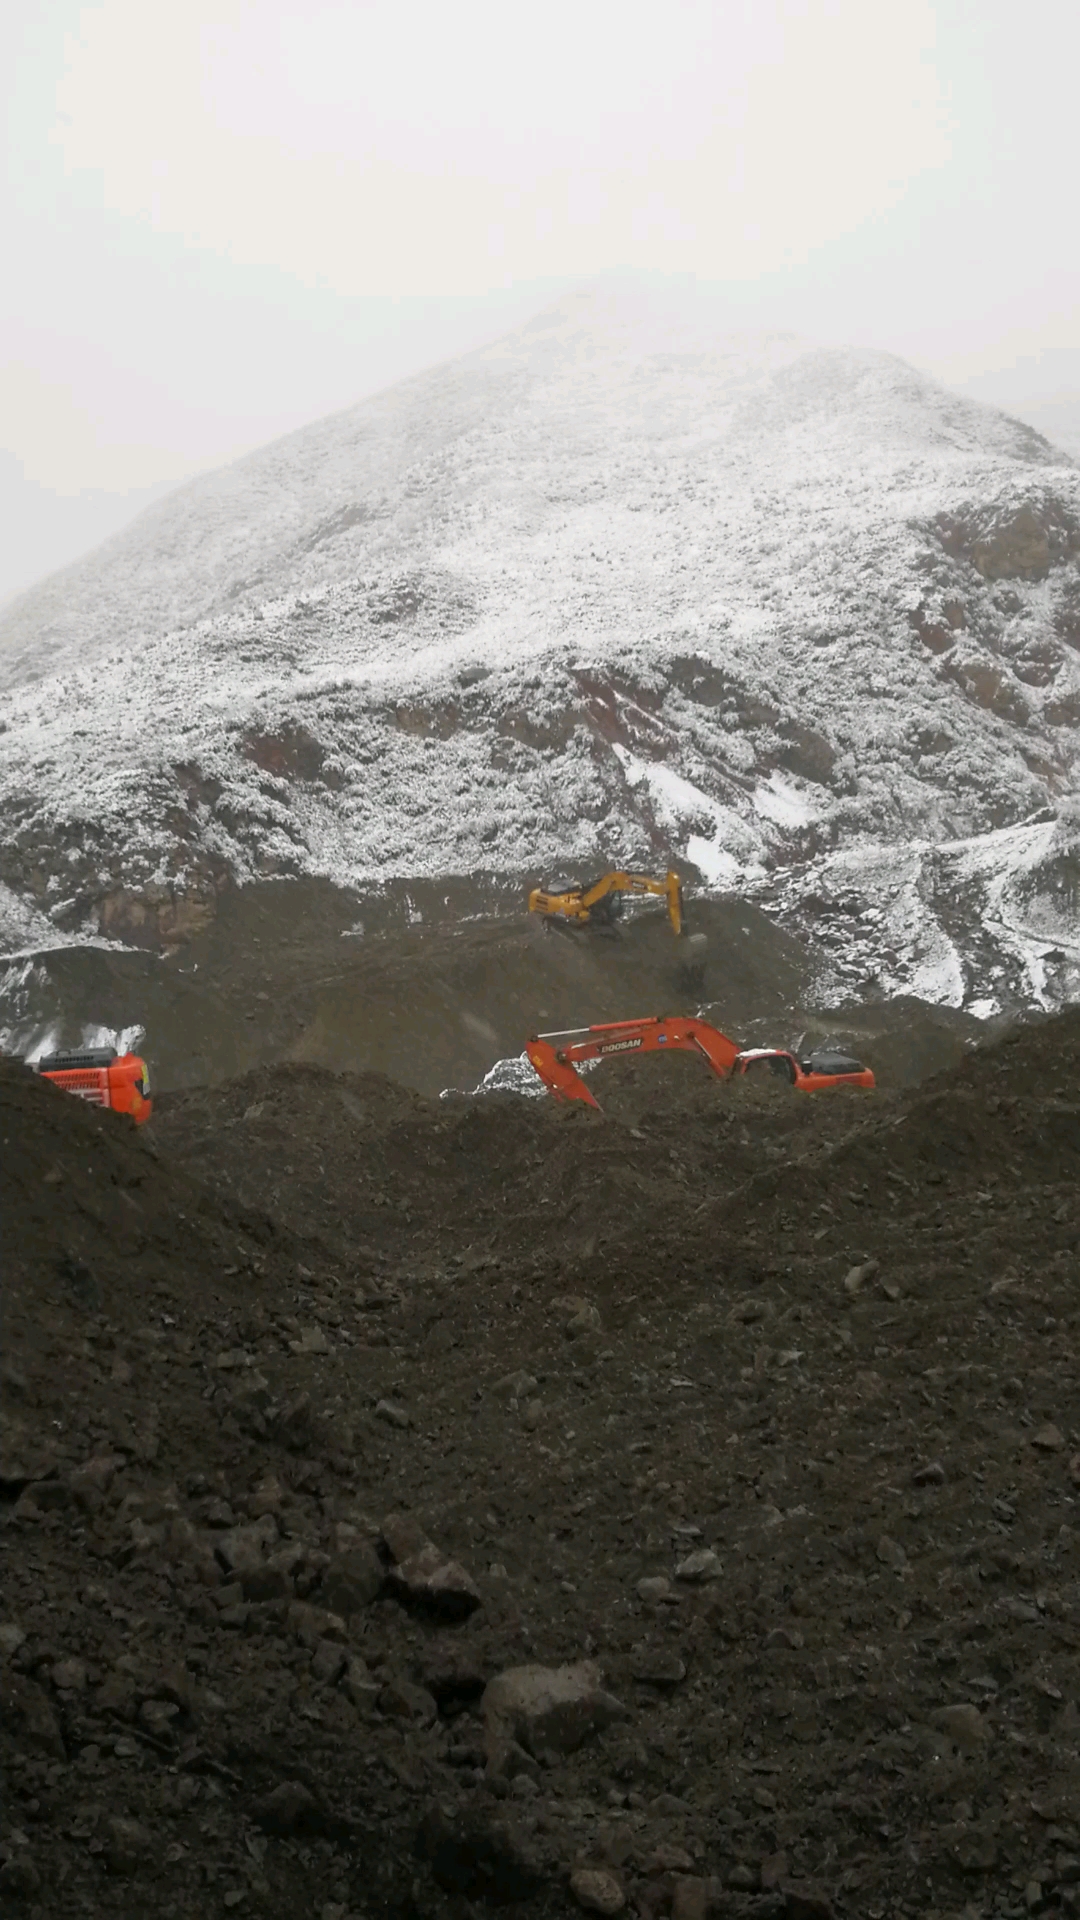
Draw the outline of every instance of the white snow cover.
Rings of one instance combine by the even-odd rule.
[[[869,985],[884,995],[907,993],[941,1004],[963,1006],[983,1019],[1018,1004],[1046,1008],[1080,997],[1080,821],[1067,804],[1060,819],[1039,820],[961,840],[890,845],[864,843],[775,877],[770,893],[788,924],[802,924],[827,956],[819,986],[825,999],[841,1003],[857,987]]]
[[[498,1059],[483,1077],[477,1086],[468,1090],[444,1089],[441,1098],[464,1097],[475,1097],[497,1092],[506,1092],[528,1097],[547,1096],[547,1090],[523,1051],[520,1055]]]
[[[1076,784],[1080,704],[1080,470],[1001,412],[956,398],[888,354],[718,333],[695,306],[671,313],[609,289],[574,296],[507,338],[298,433],[180,490],[91,557],[18,601],[0,624],[0,781],[10,944],[26,947],[21,926],[80,933],[116,891],[208,892],[217,881],[310,872],[353,887],[397,877],[489,872],[537,877],[613,859],[690,859],[712,886],[760,891],[798,921],[816,888],[864,905],[850,954],[837,957],[837,992],[863,968],[937,998],[995,998],[994,970],[1008,953],[1001,990],[1053,998],[1064,977],[1035,950],[1066,951],[1077,904],[1067,885],[1076,836],[1051,846],[1023,823],[1044,811],[1047,834]],[[939,904],[949,885],[970,902],[951,924]],[[1063,883],[1043,888],[1048,859]]]
[[[83,1022],[79,1032],[74,1036],[60,1019],[42,1021],[29,1017],[19,1017],[20,988],[29,985],[38,966],[33,959],[22,959],[0,964],[0,1006],[9,1017],[0,1019],[0,1051],[17,1056],[34,1066],[45,1055],[62,1047],[66,1050],[112,1047],[119,1054],[138,1049],[145,1038],[145,1028],[139,1023],[117,1028],[93,1022]]]

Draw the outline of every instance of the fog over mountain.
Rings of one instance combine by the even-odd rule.
[[[85,937],[171,942],[213,913],[223,886],[311,874],[355,890],[438,875],[533,877],[620,860],[681,861],[711,887],[752,893],[833,953],[821,991],[842,994],[863,981],[978,1007],[1060,998],[1078,985],[1076,768],[1080,734],[1080,469],[1030,428],[874,350],[809,346],[788,335],[721,336],[693,304],[675,310],[610,287],[569,297],[493,345],[437,368],[184,486],[94,553],[10,605],[0,620],[0,792],[8,825],[2,858],[9,948]]]

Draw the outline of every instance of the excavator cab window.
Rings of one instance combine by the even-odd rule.
[[[590,918],[600,925],[611,925],[624,914],[624,901],[621,893],[612,892],[593,906],[590,911]]]
[[[765,1053],[746,1062],[742,1070],[745,1073],[755,1073],[780,1078],[793,1086],[796,1082],[796,1073],[794,1064],[790,1056],[781,1053],[775,1054]]]

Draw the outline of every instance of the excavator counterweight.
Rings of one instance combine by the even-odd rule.
[[[145,1060],[130,1052],[120,1057],[111,1047],[46,1055],[35,1062],[36,1071],[59,1087],[94,1105],[128,1113],[138,1125],[149,1119],[152,1111],[149,1074]]]

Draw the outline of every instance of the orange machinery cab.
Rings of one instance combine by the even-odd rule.
[[[103,1048],[56,1053],[42,1057],[36,1064],[36,1069],[42,1076],[91,1104],[129,1114],[138,1125],[149,1119],[152,1109],[148,1068],[144,1059],[130,1052],[120,1057],[114,1049]]]
[[[845,1054],[822,1050],[801,1061],[791,1052],[774,1049],[747,1049],[740,1054],[734,1068],[735,1073],[771,1073],[799,1090],[810,1092],[845,1086],[873,1089],[876,1083],[873,1071]]]

